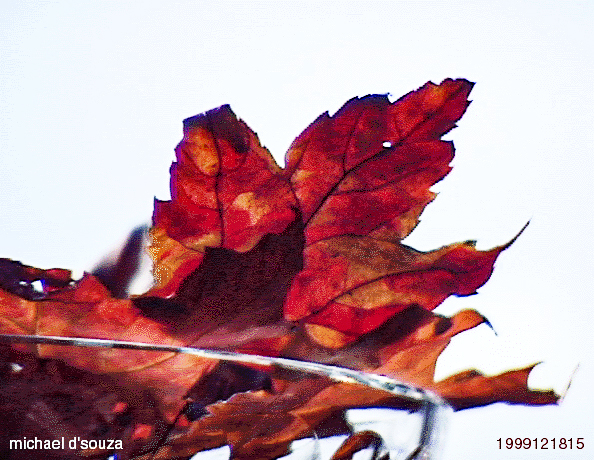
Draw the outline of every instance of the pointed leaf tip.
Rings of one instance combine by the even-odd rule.
[[[510,247],[520,236],[526,229],[530,223],[530,220],[526,222],[526,223],[522,228],[509,242],[504,245],[503,244],[503,249],[506,249]]]

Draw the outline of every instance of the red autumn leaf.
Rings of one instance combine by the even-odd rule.
[[[228,350],[327,363],[389,376],[438,393],[458,409],[502,401],[527,404],[551,404],[559,398],[551,391],[533,391],[527,387],[528,368],[488,377],[471,370],[435,383],[435,362],[453,336],[486,321],[477,311],[465,310],[448,319],[430,312],[450,295],[472,295],[490,276],[496,258],[508,245],[481,252],[470,242],[453,244],[423,253],[400,243],[418,224],[419,215],[435,195],[428,189],[448,173],[455,148],[441,138],[465,112],[472,84],[465,80],[446,80],[439,85],[429,83],[391,104],[385,95],[351,99],[334,116],[322,115],[295,140],[288,152],[286,169],[279,168],[257,137],[227,106],[187,119],[171,172],[171,201],[156,201],[149,252],[153,260],[154,287],[142,296],[122,298],[136,252],[131,242],[128,255],[75,282],[65,270],[42,270],[0,259],[0,333],[91,337]],[[0,407],[10,411],[19,406],[30,433],[99,436],[97,428],[125,440],[124,457],[160,459],[185,458],[200,450],[231,444],[234,458],[273,458],[285,453],[290,442],[316,432],[328,434],[345,433],[342,411],[352,407],[373,406],[402,407],[403,401],[381,390],[305,376],[296,380],[285,372],[255,370],[188,355],[108,349],[94,350],[41,345],[16,345],[6,352],[4,374],[10,378],[0,392]],[[346,442],[335,458],[346,458],[375,439],[361,435]],[[57,394],[65,395],[80,412],[68,417],[55,403]],[[49,382],[37,396],[30,388],[39,380]],[[96,422],[79,423],[85,410],[94,414]],[[100,458],[106,451],[99,449],[78,454]],[[26,373],[15,372],[9,363],[25,363]],[[24,425],[14,422],[13,433],[24,433]],[[41,280],[42,290],[33,289],[31,282]]]

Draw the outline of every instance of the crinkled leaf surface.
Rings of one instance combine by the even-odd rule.
[[[5,259],[0,260],[0,333],[91,337],[229,350],[315,361],[387,375],[435,391],[459,409],[502,401],[527,404],[551,404],[559,398],[551,391],[533,391],[526,386],[530,367],[491,377],[470,370],[435,383],[435,362],[453,336],[486,321],[476,311],[464,310],[449,319],[431,312],[450,295],[469,296],[488,280],[497,257],[508,245],[481,252],[470,242],[452,244],[424,253],[400,243],[418,223],[420,213],[435,196],[429,188],[448,174],[454,153],[453,143],[441,140],[466,110],[472,84],[465,80],[446,80],[439,85],[430,83],[392,103],[385,95],[350,99],[335,115],[322,114],[290,145],[285,169],[280,168],[247,125],[227,106],[187,119],[171,170],[171,201],[156,201],[149,253],[153,260],[154,287],[142,296],[122,299],[128,271],[123,260],[74,282],[66,270],[40,270]],[[371,406],[402,407],[406,403],[381,390],[273,370],[251,369],[191,356],[115,349],[93,350],[42,345],[5,348],[0,408],[15,414],[10,435],[114,437],[125,440],[124,458],[150,459],[188,458],[197,451],[230,444],[234,458],[273,458],[285,453],[290,442],[305,436],[347,433],[342,414],[346,408]],[[344,455],[373,438],[363,436],[344,446]],[[105,451],[62,453],[68,455],[105,456]],[[43,288],[36,291],[31,283],[39,279]],[[15,371],[14,363],[22,363],[23,370]]]

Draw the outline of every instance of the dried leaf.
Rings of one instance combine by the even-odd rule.
[[[424,253],[401,243],[417,224],[422,210],[436,196],[429,188],[448,174],[454,153],[453,143],[440,140],[466,111],[471,82],[447,79],[439,85],[430,83],[392,103],[384,95],[350,99],[335,115],[323,114],[294,141],[287,154],[287,168],[280,168],[247,125],[226,106],[187,119],[171,170],[171,201],[156,201],[149,253],[153,260],[154,287],[141,296],[123,298],[137,252],[130,246],[127,254],[76,281],[67,270],[41,270],[0,258],[0,333],[90,337],[198,347],[285,357],[341,366],[389,376],[438,393],[458,409],[503,401],[526,404],[552,404],[559,399],[552,391],[529,390],[526,382],[531,367],[491,377],[470,370],[435,383],[435,362],[453,336],[486,321],[479,313],[465,309],[449,319],[431,312],[449,296],[473,295],[490,277],[496,258],[511,243],[481,252],[470,242],[455,243]],[[77,405],[99,415],[108,432],[125,438],[124,458],[183,459],[200,450],[231,444],[233,458],[274,458],[285,453],[293,439],[350,432],[343,419],[344,409],[369,406],[406,407],[410,403],[382,390],[268,369],[251,369],[187,355],[110,349],[65,348],[52,345],[14,345],[3,360],[8,382],[0,384],[0,407],[9,412],[20,406],[26,422],[12,428],[55,437],[85,426],[84,410],[69,417],[55,403],[58,394],[85,394]],[[371,445],[375,438],[361,435],[351,438],[336,455],[347,459],[363,445]],[[40,396],[31,391],[38,380],[52,381]],[[62,376],[85,375],[80,389]],[[13,372],[9,363],[23,362],[27,372]],[[105,450],[77,453],[101,459]],[[47,363],[62,369],[52,379]],[[48,419],[60,420],[48,432]],[[128,419],[114,428],[122,412]],[[41,280],[41,290],[32,284]]]

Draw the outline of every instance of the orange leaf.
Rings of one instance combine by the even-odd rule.
[[[455,243],[427,252],[420,252],[401,242],[417,226],[422,209],[436,196],[429,188],[448,174],[454,153],[453,143],[440,140],[466,111],[472,82],[448,79],[437,85],[429,83],[392,103],[383,95],[351,99],[335,115],[322,114],[290,146],[285,170],[280,168],[248,127],[226,105],[184,121],[184,134],[171,169],[171,201],[155,201],[149,253],[153,260],[154,287],[143,295],[123,299],[138,253],[135,237],[120,258],[75,281],[65,269],[42,270],[0,258],[0,333],[91,337],[171,345],[183,345],[312,361],[384,375],[436,392],[458,409],[503,401],[526,404],[551,404],[559,399],[552,391],[529,390],[526,382],[531,367],[488,377],[471,370],[435,383],[435,362],[453,336],[486,321],[474,310],[464,310],[448,319],[431,312],[449,296],[470,296],[489,279],[497,256],[511,243],[481,252],[470,242]],[[94,413],[111,432],[126,439],[125,459],[173,459],[227,444],[232,446],[233,458],[272,458],[284,454],[293,440],[317,433],[328,435],[349,432],[342,415],[347,408],[366,406],[406,407],[408,403],[383,390],[255,366],[249,368],[190,355],[115,349],[64,348],[53,345],[14,345],[12,349],[0,348],[4,355],[0,369],[8,383],[0,384],[0,406],[5,412],[20,408],[23,421],[11,425],[12,432],[56,437],[93,434],[85,413]],[[378,440],[362,433],[349,439],[334,458],[350,458],[355,451]],[[66,394],[80,410],[69,418],[57,394]],[[100,450],[61,453],[76,458],[106,454]],[[33,391],[39,381],[45,382],[39,395]]]

